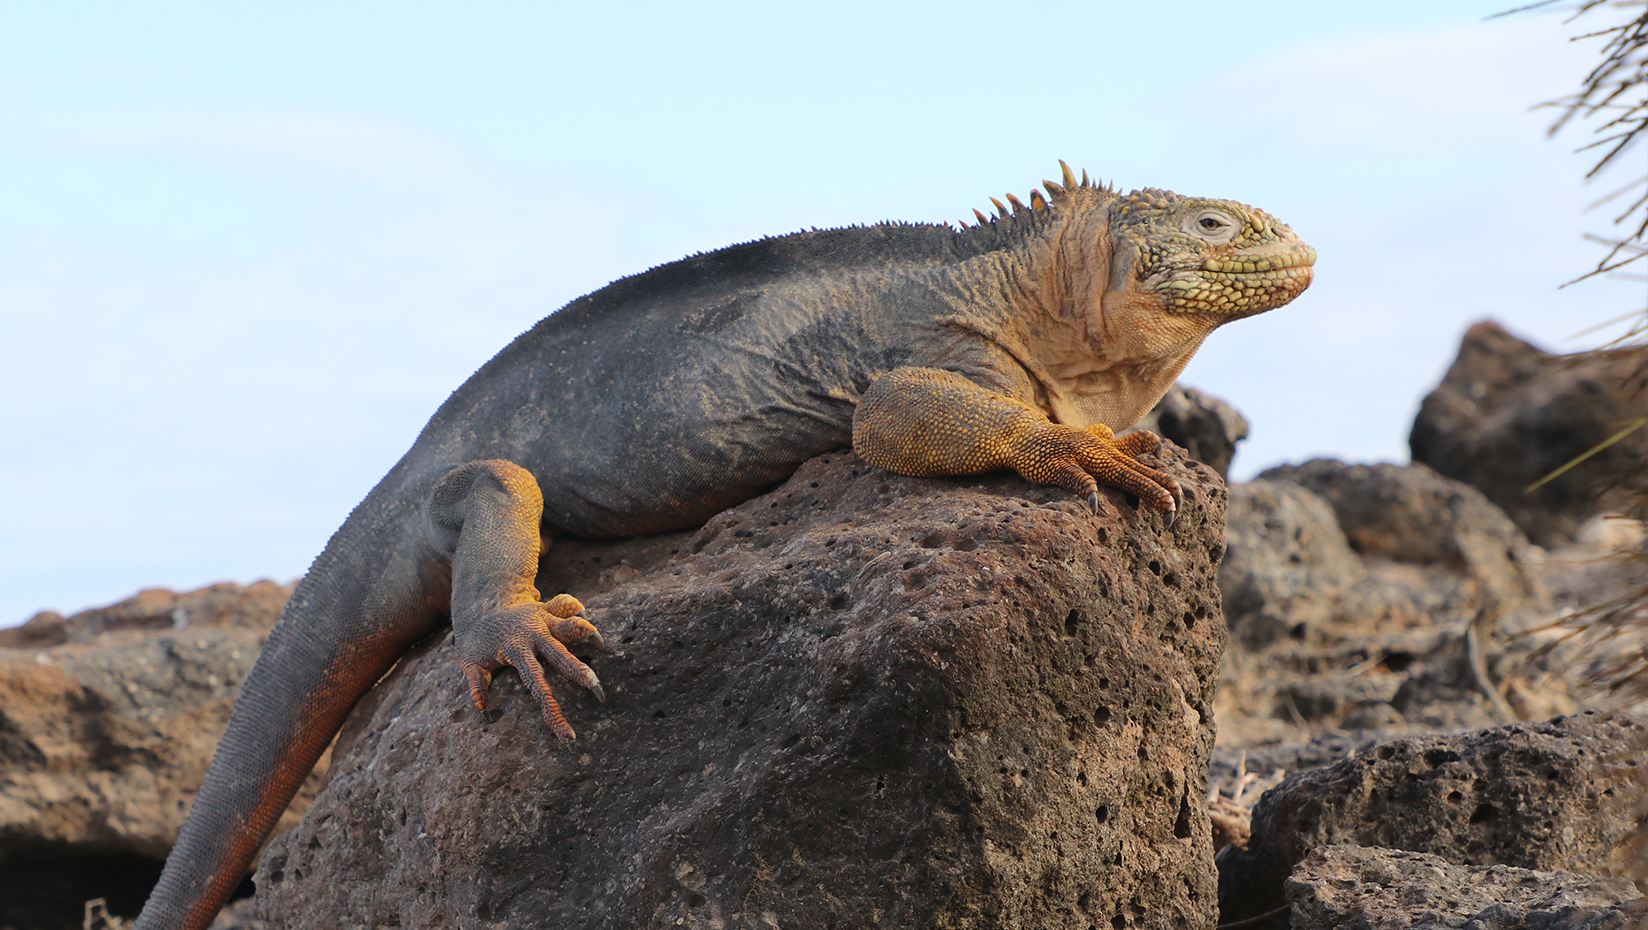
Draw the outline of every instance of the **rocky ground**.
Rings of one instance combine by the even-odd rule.
[[[730,927],[1631,927],[1648,913],[1643,850],[1629,840],[1648,816],[1648,723],[1596,688],[1600,663],[1642,643],[1617,639],[1602,651],[1549,625],[1564,614],[1647,584],[1641,526],[1595,515],[1615,501],[1609,481],[1648,458],[1648,448],[1596,457],[1529,501],[1519,490],[1636,411],[1618,383],[1644,359],[1564,360],[1481,323],[1414,426],[1415,465],[1359,465],[1320,460],[1275,469],[1228,490],[1219,478],[1247,424],[1221,401],[1176,389],[1148,423],[1180,445],[1161,457],[1187,487],[1187,509],[1170,527],[1111,492],[1096,517],[1060,492],[1001,475],[962,481],[892,477],[843,454],[815,459],[787,484],[690,532],[610,544],[562,542],[542,568],[585,599],[612,645],[592,658],[610,692],[604,706],[563,691],[579,742],[556,747],[512,677],[500,679],[492,712],[473,711],[444,636],[420,647],[355,710],[327,769],[315,776],[261,861],[255,887],[220,927]],[[69,618],[47,613],[0,635],[0,930],[120,926],[153,882],[239,684],[290,589],[266,582],[176,594],[159,590]]]

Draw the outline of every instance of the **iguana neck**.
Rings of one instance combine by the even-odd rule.
[[[943,322],[969,330],[993,343],[1015,359],[1035,386],[1035,401],[1055,421],[1082,428],[1098,422],[1119,430],[1136,423],[1163,395],[1218,320],[1206,314],[1166,314],[1146,296],[1113,291],[1115,253],[1103,202],[1083,210],[1054,210],[1023,225],[1012,243],[940,272],[947,278],[943,292],[953,311]]]

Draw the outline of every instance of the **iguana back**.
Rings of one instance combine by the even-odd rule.
[[[690,257],[625,279],[570,303],[515,340],[457,390],[431,421],[407,456],[418,476],[430,483],[463,460],[499,458],[522,463],[542,479],[548,525],[555,530],[602,538],[688,527],[781,481],[809,457],[849,444],[855,403],[876,375],[909,362],[918,333],[943,309],[918,284],[930,272],[969,258],[968,238],[944,226],[884,225],[794,234],[752,242]]]

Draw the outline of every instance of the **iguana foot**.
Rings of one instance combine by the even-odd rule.
[[[545,671],[546,664],[566,679],[591,691],[604,703],[604,692],[594,671],[570,653],[567,647],[582,642],[604,643],[600,634],[584,616],[584,606],[571,595],[561,594],[546,602],[531,601],[475,615],[459,635],[460,666],[469,683],[471,696],[478,710],[487,710],[487,693],[494,673],[505,667],[514,667],[538,705],[546,724],[562,742],[575,739],[575,732],[567,722],[549,686]]]
[[[584,616],[583,604],[565,593],[543,602],[534,581],[545,544],[542,532],[542,495],[533,475],[507,459],[477,460],[455,467],[439,480],[430,493],[429,510],[431,542],[450,554],[452,570],[451,617],[461,667],[476,706],[484,711],[493,674],[506,666],[515,668],[541,710],[544,721],[563,742],[576,738],[549,688],[546,666],[605,700],[597,675],[568,651],[567,646],[586,641],[602,644],[600,635]]]
[[[1127,458],[1125,464],[1158,486],[1168,491],[1173,500],[1173,508],[1165,512],[1169,524],[1177,515],[1178,508],[1183,500],[1183,491],[1177,480],[1158,469],[1137,462],[1139,455],[1152,455],[1158,452],[1163,443],[1162,439],[1151,431],[1139,429],[1118,438],[1109,428],[1098,423],[1088,429],[1103,440],[1108,439],[1114,441]]]
[[[1098,510],[1098,485],[1102,484],[1131,493],[1172,522],[1183,492],[1174,478],[1137,460],[1137,456],[1156,452],[1162,441],[1151,432],[1140,430],[1119,439],[1104,424],[1095,424],[1083,430],[1048,422],[1044,427],[1031,431],[1014,451],[1013,466],[1026,477],[1036,481],[1064,487],[1083,497],[1094,512]]]

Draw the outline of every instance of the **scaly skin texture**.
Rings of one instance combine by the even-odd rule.
[[[1063,180],[970,227],[894,224],[792,234],[697,255],[614,283],[551,314],[501,352],[443,403],[410,450],[348,518],[299,585],[245,686],[185,826],[137,926],[141,930],[204,929],[245,873],[263,840],[358,698],[414,643],[450,619],[469,693],[482,710],[493,674],[510,667],[523,677],[550,729],[565,741],[575,734],[552,694],[547,670],[602,697],[599,679],[567,646],[601,640],[576,599],[563,593],[543,602],[535,578],[544,540],[561,533],[610,538],[690,527],[777,484],[814,455],[849,445],[870,464],[912,475],[960,475],[1007,467],[1096,501],[1098,484],[1119,487],[1169,517],[1179,490],[1171,478],[1136,460],[1160,442],[1147,432],[1115,437],[1151,409],[1214,327],[1285,304],[1309,285],[1315,253],[1267,213],[1236,203],[1146,190],[1125,195],[1074,177],[1066,166]]]

